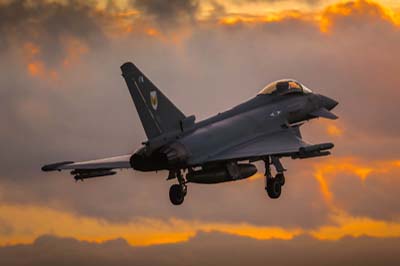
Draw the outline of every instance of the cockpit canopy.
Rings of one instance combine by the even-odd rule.
[[[258,95],[273,94],[277,94],[282,95],[292,93],[302,93],[306,94],[308,93],[312,93],[312,91],[305,86],[295,80],[291,79],[283,79],[285,80],[280,80],[270,83],[259,92]]]

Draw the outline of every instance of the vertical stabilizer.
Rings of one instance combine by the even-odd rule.
[[[180,122],[186,117],[161,91],[136,67],[133,63],[127,62],[121,66],[122,74],[127,84],[130,93],[136,107],[138,113],[146,134],[149,140],[170,131],[180,130]]]

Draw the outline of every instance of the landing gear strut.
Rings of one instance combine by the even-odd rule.
[[[285,177],[283,173],[285,170],[280,162],[278,157],[273,156],[269,157],[268,155],[268,157],[264,159],[265,167],[265,176],[266,184],[265,189],[269,197],[273,199],[279,198],[281,194],[282,187],[285,183]],[[277,173],[274,178],[271,173],[271,165],[272,163],[275,167]]]
[[[170,200],[172,204],[176,205],[180,205],[182,204],[187,193],[187,188],[185,179],[184,179],[180,170],[179,170],[174,173],[171,171],[168,178],[169,180],[173,174],[177,179],[179,183],[180,184],[175,184],[170,187],[169,194]]]

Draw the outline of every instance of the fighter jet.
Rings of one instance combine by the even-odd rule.
[[[314,93],[304,85],[292,79],[279,80],[271,83],[264,88],[254,97],[226,111],[196,123],[195,116],[185,116],[133,63],[127,62],[121,66],[122,73],[148,139],[133,153],[120,156],[81,162],[65,161],[43,166],[42,171],[69,170],[76,180],[112,175],[116,174],[116,169],[132,169],[143,172],[164,170],[169,171],[167,180],[176,179],[177,183],[171,186],[169,192],[170,201],[175,205],[182,204],[187,193],[187,185],[191,183],[212,184],[249,178],[257,172],[254,162],[263,161],[265,166],[265,189],[269,197],[273,199],[279,198],[285,182],[284,169],[280,158],[302,159],[329,155],[334,145],[330,143],[310,144],[302,139],[300,128],[306,121],[316,118],[338,119],[331,111],[339,103],[326,96]],[[275,168],[274,175],[271,166]]]

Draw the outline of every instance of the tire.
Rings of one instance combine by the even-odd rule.
[[[170,200],[173,205],[180,205],[183,203],[185,195],[184,191],[183,191],[181,186],[179,184],[175,184],[170,187],[169,194]]]
[[[281,185],[282,187],[280,180],[273,178],[274,179],[270,179],[267,181],[267,185],[266,189],[267,193],[270,198],[275,199],[279,198],[281,194]]]
[[[275,178],[275,179],[279,180],[279,181],[282,187],[283,185],[284,187],[285,181],[285,177],[283,173],[278,173]]]

